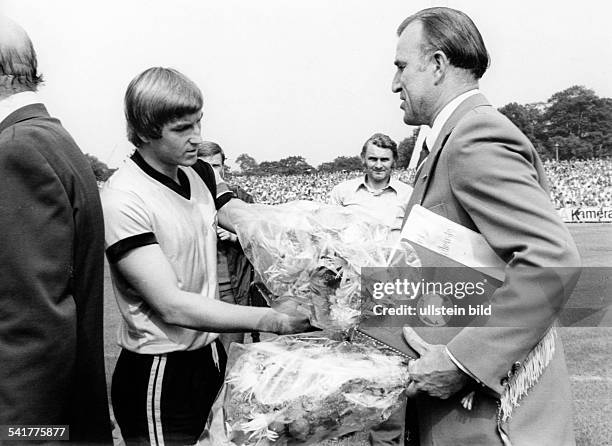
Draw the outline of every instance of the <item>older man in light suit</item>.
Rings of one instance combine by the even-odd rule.
[[[506,264],[504,284],[492,295],[492,316],[484,326],[432,333],[432,329],[405,330],[406,340],[422,356],[410,364],[412,381],[407,390],[416,403],[421,445],[574,445],[571,410],[571,396],[562,345],[553,326],[556,313],[571,293],[579,274],[578,266],[580,261],[575,244],[550,202],[542,164],[532,144],[513,124],[491,106],[478,89],[478,82],[488,67],[489,59],[482,37],[470,18],[463,13],[447,8],[429,8],[409,17],[400,25],[395,64],[397,69],[392,88],[401,97],[405,124],[432,126],[407,212],[417,203],[480,234]],[[466,391],[476,389],[472,410],[465,409],[460,402]]]

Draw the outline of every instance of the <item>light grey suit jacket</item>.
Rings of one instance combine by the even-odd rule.
[[[578,278],[580,261],[576,247],[567,229],[558,216],[550,201],[543,166],[532,144],[509,120],[490,105],[482,94],[478,94],[465,100],[454,112],[443,127],[415,183],[415,188],[408,207],[408,213],[414,204],[419,204],[447,218],[482,234],[493,249],[507,264],[505,283],[492,295],[493,314],[486,327],[471,327],[449,331],[444,340],[453,356],[479,381],[473,411],[466,411],[460,404],[461,392],[447,401],[423,396],[417,399],[421,445],[501,445],[505,434],[514,445],[574,445],[571,409],[571,396],[562,345],[558,337],[552,359],[537,382],[520,400],[520,406],[515,407],[509,420],[497,423],[499,396],[507,391],[508,377],[520,372],[524,361],[549,330],[557,313],[569,296]],[[416,329],[426,339],[438,341],[446,335],[434,328]]]

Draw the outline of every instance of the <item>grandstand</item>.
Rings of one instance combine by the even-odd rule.
[[[581,207],[612,207],[612,157],[598,159],[578,160],[546,161],[544,164],[549,180],[551,192],[551,198],[557,209]],[[348,179],[363,175],[358,171],[292,175],[280,175],[260,176],[234,175],[230,177],[229,182],[239,185],[252,194],[256,202],[268,204],[279,204],[296,200],[307,200],[323,202],[327,202],[327,197],[333,186]],[[411,183],[414,173],[411,169],[396,169],[395,176],[404,182]]]
[[[550,183],[552,201],[557,208],[570,207],[612,207],[612,158],[608,157],[599,159],[581,160],[547,161],[545,167]]]

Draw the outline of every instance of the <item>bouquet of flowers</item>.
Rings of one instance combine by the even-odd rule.
[[[270,299],[294,299],[309,316],[312,325],[324,329],[345,331],[359,324],[361,314],[361,269],[365,267],[386,267],[393,266],[412,267],[421,266],[416,253],[407,243],[399,244],[390,240],[390,228],[365,214],[355,212],[342,207],[302,201],[276,206],[259,205],[256,215],[238,222],[237,232],[244,251],[272,295]]]
[[[250,344],[232,344],[224,386],[213,407],[200,444],[224,445],[228,446],[311,445],[321,441],[365,429],[382,422],[399,407],[401,395],[408,380],[408,369],[402,357],[382,352],[374,347],[331,339],[320,334],[281,336],[272,341]]]

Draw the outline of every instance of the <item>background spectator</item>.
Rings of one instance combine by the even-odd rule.
[[[581,160],[545,161],[544,166],[550,183],[551,197],[556,208],[576,206],[612,207],[612,157],[605,158]],[[349,172],[329,172],[295,175],[279,175],[259,176],[231,175],[229,181],[242,187],[251,194],[257,203],[278,204],[296,200],[308,200],[326,203],[329,192],[335,185],[362,175],[362,171],[351,171]],[[414,174],[412,169],[395,169],[392,177],[410,184]]]

